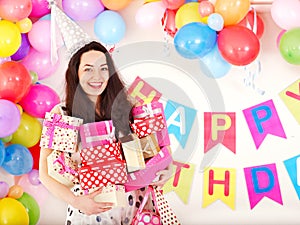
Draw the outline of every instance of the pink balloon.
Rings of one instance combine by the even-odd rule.
[[[22,64],[27,68],[27,70],[35,72],[38,74],[38,80],[41,80],[46,78],[53,74],[57,69],[59,65],[59,61],[56,62],[56,64],[52,65],[51,62],[50,52],[39,52],[33,48],[32,47],[26,57],[22,60]]]
[[[22,107],[25,112],[34,117],[40,118],[44,118],[45,117],[45,113],[48,112],[56,105],[60,102],[60,99],[57,93],[51,88],[45,85],[41,84],[36,84],[31,86],[27,95],[22,98],[22,99],[19,103]]]
[[[31,0],[1,0],[0,15],[0,17],[6,20],[13,21],[11,22],[16,22],[26,18],[29,16],[32,10],[32,4]]]
[[[64,0],[62,3],[63,8],[66,14],[74,20],[77,21],[85,21],[90,20],[94,18],[105,9],[103,5],[100,0]]]
[[[32,4],[32,10],[30,14],[30,17],[36,17],[38,18],[43,16],[49,13],[50,13],[50,11],[49,4],[47,0],[31,0]]]
[[[204,17],[208,16],[213,13],[214,13],[214,6],[211,2],[207,1],[203,1],[199,3],[199,12],[202,17]]]
[[[278,49],[279,47],[280,42],[282,35],[287,31],[285,30],[281,30],[277,37],[276,41],[276,45]]]
[[[185,0],[162,0],[162,2],[166,8],[173,10],[180,8],[180,6],[182,6],[185,2]]]
[[[38,20],[32,25],[32,29],[30,30],[28,34],[28,38],[30,43],[33,48],[40,52],[50,52],[51,48],[51,37],[50,20]]]
[[[48,191],[43,184],[39,184],[37,185],[31,184],[30,180],[29,179],[28,174],[23,174],[25,175],[22,175],[18,182],[18,186],[19,184],[23,189],[23,191],[28,193],[29,194],[34,197],[34,198],[41,207],[43,204],[47,199],[49,195],[49,193]]]

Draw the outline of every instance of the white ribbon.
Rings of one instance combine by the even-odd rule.
[[[48,0],[49,6],[48,6],[51,10],[51,23],[50,27],[51,33],[51,64],[54,65],[58,60],[57,48],[56,37],[56,20],[57,8],[57,4],[55,0]]]

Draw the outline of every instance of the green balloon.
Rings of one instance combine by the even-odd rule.
[[[282,56],[288,63],[296,65],[300,65],[300,28],[294,28],[285,32],[282,36],[280,40],[279,47],[280,52]]]
[[[21,197],[22,198],[17,199],[18,201],[22,203],[22,204],[26,209],[27,212],[29,216],[29,225],[36,225],[40,217],[40,209],[38,204],[34,198],[30,195],[27,193],[25,191]]]

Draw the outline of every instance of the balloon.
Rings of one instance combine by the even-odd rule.
[[[85,21],[90,20],[94,18],[100,13],[104,11],[104,7],[100,0],[65,0],[62,2],[62,6],[65,13],[74,20],[77,21]]]
[[[20,124],[17,130],[13,133],[13,137],[12,138],[11,143],[18,144],[22,145],[28,148],[34,146],[39,141],[41,134],[42,127],[41,124],[37,118],[33,117],[28,114],[24,112],[21,116],[21,119]]]
[[[10,56],[16,52],[17,51],[21,44],[21,34],[19,29],[15,23],[5,20],[0,20],[0,28],[1,32],[0,37],[0,57],[6,57]]]
[[[16,24],[18,27],[21,33],[28,33],[32,28],[32,21],[28,18],[26,18],[17,22],[16,23]]]
[[[4,170],[13,175],[20,175],[25,174],[31,171],[32,170],[33,160],[29,150],[25,147],[19,144],[12,144],[8,146],[7,145],[5,153],[5,158],[3,163],[2,166]]]
[[[300,27],[300,2],[297,0],[291,0],[285,1],[281,0],[277,0],[272,3],[271,8],[271,10],[270,8],[272,18],[277,25],[281,28],[287,30],[298,27]]]
[[[31,30],[28,34],[28,38],[31,45],[34,49],[40,52],[50,52],[51,48],[51,37],[50,24],[50,20],[37,20],[33,25]]]
[[[173,10],[177,9],[185,3],[185,0],[162,0],[162,2],[167,9],[169,9]]]
[[[0,200],[0,224],[7,225],[28,225],[29,223],[29,216],[25,208],[22,203],[21,204],[18,200],[11,198],[4,198]]]
[[[9,188],[8,197],[10,197],[16,199],[20,198],[23,194],[24,193],[23,188],[19,185],[14,185]]]
[[[56,105],[60,102],[60,98],[56,92],[51,88],[45,85],[41,84],[36,84],[31,86],[28,93],[22,99],[19,103],[22,107],[25,112],[34,117],[40,118],[44,118],[45,117],[45,113],[48,112]]]
[[[135,20],[138,26],[142,28],[148,28],[152,26],[159,25],[160,25],[161,21],[162,16],[163,17],[165,10],[164,6],[163,6],[162,2],[154,2],[146,4],[143,5],[139,8],[138,9],[135,16]]]
[[[101,0],[102,4],[108,9],[112,10],[116,10],[117,11],[123,9],[128,6],[131,2],[131,0]]]
[[[279,48],[281,55],[288,63],[296,65],[300,65],[300,28],[294,28],[285,32],[282,36],[279,43]]]
[[[0,166],[1,166],[4,160],[5,154],[5,146],[2,140],[0,140]]]
[[[7,57],[1,58],[0,56],[0,64],[4,63],[5,62],[11,61],[11,57]]]
[[[23,97],[29,90],[31,83],[31,79],[30,75],[28,71],[21,63],[13,61],[10,61],[0,64],[0,98],[6,99],[16,103],[20,101]]]
[[[112,45],[117,43],[123,38],[125,34],[126,26],[125,22],[121,15],[117,12],[110,10],[105,10],[105,11],[99,14],[96,19],[94,25],[94,31],[96,35],[99,39],[101,41],[105,44]]]
[[[1,126],[0,132],[0,136],[1,138],[6,137],[14,133],[18,128],[20,124],[20,119],[21,119],[19,110],[16,105],[12,102],[8,100],[2,99],[0,99],[0,128]]]
[[[49,13],[50,13],[50,11],[49,4],[47,0],[31,0],[32,4],[32,10],[30,14],[30,17],[36,17],[38,18],[43,16]]]
[[[217,13],[213,13],[208,16],[208,18],[207,23],[210,28],[216,31],[221,31],[223,29],[224,23],[223,17],[219,14]]]
[[[278,35],[276,39],[276,46],[279,48],[280,41],[282,36],[286,31],[287,30],[281,30]]]
[[[38,204],[34,198],[34,197],[29,194],[25,192],[24,192],[21,198],[17,199],[18,201],[22,203],[28,213],[29,217],[29,225],[33,225],[37,224],[38,221],[40,217],[40,209]]]
[[[31,184],[33,185],[37,185],[41,184],[40,180],[39,179],[39,171],[35,169],[32,169],[28,174],[28,178]]]
[[[17,51],[17,52],[12,55],[11,58],[12,60],[17,61],[23,59],[28,53],[30,49],[30,45],[27,34],[21,34],[21,45]]]
[[[30,73],[32,80],[32,84],[36,84],[37,80],[38,82],[38,77],[37,73],[33,72],[35,71],[30,71]]]
[[[199,6],[199,3],[197,2],[191,2],[183,5],[177,10],[175,18],[175,23],[177,28],[179,29],[183,26],[189,23],[196,22],[201,22],[201,15],[200,15],[198,10]]]
[[[34,197],[34,198],[40,206],[42,206],[49,196],[49,192],[48,191],[44,186],[43,184],[34,185],[29,181],[28,174],[23,174],[25,175],[22,175],[18,182],[18,185],[22,186],[23,190],[27,193]]]
[[[198,9],[201,16],[201,17],[205,17],[210,15],[210,14],[214,13],[214,5],[209,1],[201,1],[199,4],[199,9]]]
[[[31,154],[33,158],[33,169],[39,170],[37,169],[39,169],[39,165],[40,151],[40,145],[39,147],[40,142],[37,143],[37,144],[29,148],[28,148],[31,153]]]
[[[33,48],[30,48],[29,52],[26,57],[22,60],[22,64],[30,71],[35,71],[38,75],[38,80],[41,80],[46,78],[52,75],[57,69],[59,65],[59,60],[55,63],[57,64],[52,65],[51,62],[50,52],[39,52]]]
[[[202,57],[206,54],[215,46],[217,37],[216,31],[215,31],[210,28],[205,24],[197,22],[193,22],[185,25],[177,31],[176,36],[175,34],[174,40],[175,48],[180,55],[186,58],[194,59],[192,58]]]
[[[2,181],[0,181],[0,199],[3,198],[5,198],[7,195],[9,191],[9,186],[6,182]]]
[[[249,11],[245,18],[236,25],[238,25],[246,27],[251,30],[256,34],[259,39],[262,37],[264,30],[264,23],[262,19],[258,14],[253,12],[254,11]],[[254,19],[254,15],[256,15],[256,27],[255,29]]]
[[[213,78],[220,78],[224,76],[228,73],[232,66],[225,60],[223,58],[220,53],[217,45],[215,45],[215,47],[208,53],[204,56],[205,57],[200,58],[200,66],[206,76]]]
[[[31,0],[1,0],[0,15],[1,18],[7,20],[14,22],[16,22],[25,18],[28,17],[32,9],[32,4]]]
[[[255,60],[259,53],[260,48],[260,44],[258,39],[256,35],[252,31],[245,27],[241,26],[234,25],[234,26],[225,27],[219,34],[217,43],[218,43],[219,50],[224,59],[228,62],[234,65],[241,66],[250,64],[251,62]]]
[[[5,143],[7,143],[11,141],[12,137],[12,135],[11,135],[1,138],[0,139],[2,141]],[[0,163],[0,165],[1,165],[1,164]]]
[[[224,26],[234,25],[240,22],[247,14],[249,10],[250,6],[250,1],[248,0],[217,0],[215,4],[215,12],[221,14],[224,20]]]
[[[168,32],[166,33],[168,34],[172,37],[174,37],[177,31],[177,29],[175,23],[175,19],[176,11],[168,9],[165,12],[163,20],[164,31]]]

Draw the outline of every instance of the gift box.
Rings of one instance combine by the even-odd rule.
[[[40,147],[53,149],[56,150],[70,152],[72,153],[76,152],[77,148],[78,141],[79,127],[83,122],[83,120],[78,118],[58,114],[54,113],[46,112],[45,117],[43,124],[42,132],[40,142]]]
[[[80,149],[80,157],[82,161],[96,161],[97,159],[101,159],[106,158],[115,157],[121,160],[123,159],[121,152],[121,145],[119,142],[115,142],[115,143],[106,144],[88,148],[84,148]]]
[[[164,113],[163,104],[157,101],[155,101],[150,103],[139,106],[133,107],[132,110],[132,114],[134,119],[134,123],[143,121],[150,118],[157,117],[161,115],[163,116],[163,120],[165,127],[161,129],[162,130],[156,132],[156,134],[159,146],[161,147],[170,145],[170,140],[165,117]]]
[[[112,120],[107,120],[105,121],[95,122],[91,123],[87,123],[80,126],[80,130],[79,130],[81,141],[82,147],[84,148],[88,148],[112,143],[116,141],[115,134],[115,129],[112,123]]]
[[[150,158],[156,155],[160,151],[160,147],[159,147],[157,139],[155,134],[151,134],[147,136],[140,139],[141,147],[143,155],[143,158],[146,159]]]
[[[95,196],[94,200],[97,202],[109,202],[113,203],[113,207],[124,207],[126,206],[126,202],[125,187],[122,185],[112,185],[110,184],[102,188],[102,192],[99,194]]]
[[[129,173],[132,172],[145,168],[145,162],[144,160],[142,148],[140,140],[137,136],[136,134],[130,134],[130,135],[120,138],[122,148],[123,152],[126,162],[127,170]]]
[[[124,184],[126,192],[139,189],[148,185],[151,184],[156,177],[156,173],[168,167],[172,162],[172,157],[168,147],[163,147],[159,152],[159,153],[150,159],[146,162],[146,168],[132,173],[129,173],[127,182]]]
[[[59,182],[69,187],[71,187],[75,185],[75,184],[79,184],[79,180],[76,163],[71,159],[70,153],[55,150],[51,152],[51,153],[47,158],[48,174],[53,178]]]
[[[106,158],[98,160],[99,161],[82,162],[80,167],[78,171],[79,173],[79,178],[81,186],[84,190],[91,189],[89,188],[103,187],[112,184],[123,184],[127,181],[127,177],[126,164],[124,160],[120,160],[115,157],[109,157],[111,158]]]

